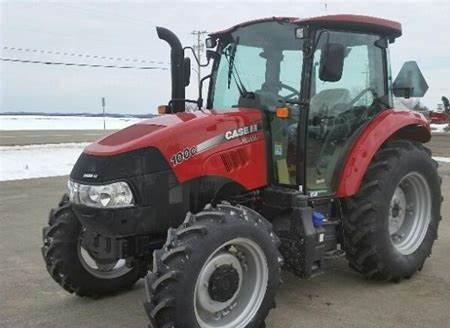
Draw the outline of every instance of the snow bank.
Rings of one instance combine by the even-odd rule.
[[[60,144],[29,145],[25,146],[0,146],[0,181],[16,180],[45,177],[60,176],[69,175],[74,164],[82,151],[90,143],[64,143]],[[433,157],[436,161],[444,163],[450,163],[450,157]]]
[[[60,144],[50,144],[22,146],[4,146],[0,147],[0,181],[16,180],[34,178],[44,177],[61,176],[70,174],[72,167],[80,154],[89,143],[64,143]]]
[[[448,125],[449,124],[447,124],[432,124],[430,125],[432,132],[436,132],[440,133],[449,132],[444,130]]]
[[[445,163],[449,163],[450,165],[450,157],[433,157],[433,159],[439,162]]]
[[[17,115],[0,115],[0,130],[92,130],[96,129],[101,130],[103,129],[103,118],[101,117],[64,116],[59,116]],[[121,129],[142,120],[134,117],[126,118],[119,118],[105,117],[106,129]]]

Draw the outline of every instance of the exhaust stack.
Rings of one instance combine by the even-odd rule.
[[[159,38],[165,41],[170,45],[171,49],[171,66],[172,100],[173,107],[175,112],[181,112],[185,111],[185,102],[180,99],[185,99],[185,88],[184,65],[184,51],[180,41],[176,35],[171,31],[165,28],[161,27],[156,27],[157,33]]]

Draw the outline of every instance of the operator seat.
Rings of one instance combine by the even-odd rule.
[[[342,88],[337,88],[333,89],[326,89],[321,91],[313,96],[310,101],[309,126],[309,134],[311,138],[319,139],[323,138],[327,131],[324,130],[323,123],[329,118],[333,118],[348,109],[348,105],[351,100],[349,90]]]

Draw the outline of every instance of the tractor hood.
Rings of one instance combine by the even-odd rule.
[[[225,133],[243,127],[250,126],[254,123],[261,123],[262,116],[259,110],[251,109],[233,109],[225,112],[206,111],[199,111],[191,113],[185,112],[174,114],[163,115],[139,122],[124,129],[109,135],[86,147],[84,152],[88,154],[100,156],[109,156],[123,153],[138,149],[150,147],[156,147],[162,152],[168,154],[182,150],[186,147],[191,147],[214,137],[221,135],[225,138]]]
[[[205,174],[205,166],[215,169],[215,157],[232,149],[240,148],[247,149],[239,155],[239,159],[252,155],[251,152],[256,151],[265,158],[265,148],[264,133],[262,127],[262,114],[260,110],[244,108],[221,111],[208,111],[184,112],[159,116],[138,123],[112,134],[86,147],[83,155],[98,158],[103,161],[118,156],[123,157],[141,150],[157,150],[162,156],[168,165],[174,172],[180,182]],[[121,165],[126,167],[132,163]]]

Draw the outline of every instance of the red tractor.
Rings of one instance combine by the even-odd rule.
[[[346,255],[352,268],[369,278],[396,282],[409,278],[422,268],[437,237],[441,202],[440,178],[430,152],[421,144],[430,140],[430,127],[422,115],[411,111],[400,111],[393,108],[393,96],[422,97],[428,88],[415,62],[407,62],[393,83],[390,71],[388,48],[401,34],[400,23],[372,17],[338,15],[305,19],[277,17],[247,22],[209,35],[207,57],[212,64],[211,74],[203,78],[197,100],[185,99],[185,86],[189,84],[190,63],[178,38],[167,29],[157,28],[157,34],[171,46],[172,100],[159,109],[166,114],[133,125],[93,143],[84,150],[71,172],[67,194],[50,214],[49,225],[44,228],[42,251],[50,276],[66,290],[81,296],[98,296],[129,287],[146,275],[146,309],[151,327],[214,328],[262,327],[274,301],[282,267],[305,279],[323,271],[325,259]],[[202,86],[209,78],[209,89],[205,106],[201,94]],[[186,103],[196,103],[198,110],[186,111]]]

